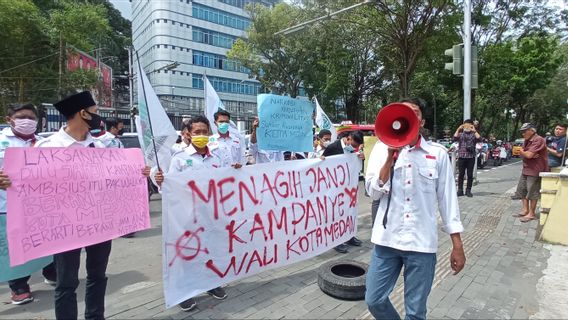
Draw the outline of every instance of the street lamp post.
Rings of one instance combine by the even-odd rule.
[[[471,118],[471,74],[472,76],[471,69],[471,0],[464,0],[464,21],[463,28],[464,56],[464,61],[463,68],[464,66],[463,81],[464,103],[464,120]]]
[[[133,46],[129,46],[125,48],[128,50],[128,69],[129,91],[129,109],[131,114],[130,121],[130,131],[134,133],[134,120],[133,93],[133,69],[132,71],[133,57],[132,55],[133,51]]]

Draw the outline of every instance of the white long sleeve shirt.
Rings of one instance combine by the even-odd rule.
[[[246,151],[244,140],[240,137],[230,133],[229,135],[224,137],[217,133],[210,137],[208,146],[216,146],[221,149],[225,149],[229,153],[231,154],[232,162],[234,164],[239,162],[242,166],[246,165],[245,151]]]
[[[33,147],[36,143],[38,141],[42,139],[41,137],[36,135],[33,139],[24,140],[15,135],[10,127],[3,129],[0,133],[0,168],[3,167],[4,160],[5,154],[6,149],[10,147]],[[0,190],[0,213],[6,213],[7,203],[7,194],[5,190]]]
[[[231,166],[230,156],[226,151],[213,146],[208,146],[208,152],[204,156],[198,153],[193,145],[189,145],[189,146],[173,155],[170,163],[169,172],[181,172],[187,170],[197,170],[227,167]]]
[[[259,149],[257,143],[250,143],[250,149],[252,155],[253,155],[256,164],[265,163],[284,161],[284,152],[280,151],[272,151]]]
[[[105,134],[99,137],[95,138],[97,140],[101,142],[105,145],[106,148],[124,148],[123,144],[118,137],[111,133],[107,131]]]
[[[416,146],[412,147],[407,146],[402,149],[395,164],[393,181],[382,182],[379,178],[380,170],[388,157],[388,147],[380,141],[375,145],[370,156],[365,181],[365,186],[368,194],[375,200],[381,200],[373,228],[371,241],[375,244],[394,248],[399,250],[429,253],[436,253],[438,245],[438,233],[436,212],[439,208],[443,231],[450,234],[463,232],[464,228],[461,222],[453,171],[449,157],[445,148],[437,143],[428,142],[421,137]],[[383,226],[383,220],[388,200],[388,194],[392,191],[391,201],[387,219],[386,230]]]

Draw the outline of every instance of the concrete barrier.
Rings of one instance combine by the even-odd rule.
[[[549,172],[539,173],[542,180],[541,186],[540,215],[538,239],[550,243],[557,244],[568,245],[568,233],[565,231],[568,230],[568,168],[558,173],[554,172]]]

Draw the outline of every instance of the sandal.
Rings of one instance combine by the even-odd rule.
[[[520,218],[523,217],[524,217],[528,214],[514,214],[511,216]]]
[[[520,221],[524,223],[527,222],[534,220],[538,220],[537,219],[536,215],[535,217],[525,217],[520,219]]]

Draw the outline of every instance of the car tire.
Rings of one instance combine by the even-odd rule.
[[[349,300],[364,300],[366,287],[365,287],[368,265],[361,262],[350,260],[335,260],[322,264],[318,270],[318,285],[323,292],[329,295],[340,299]]]

